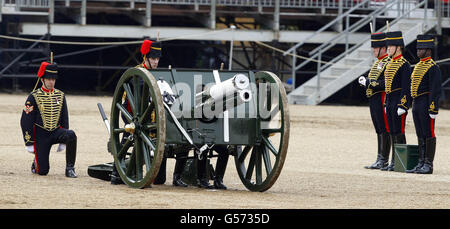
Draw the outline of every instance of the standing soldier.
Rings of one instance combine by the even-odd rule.
[[[216,162],[216,166],[213,179],[214,179],[213,185],[210,184],[206,174],[207,160],[207,155],[209,151],[207,150],[203,151],[201,159],[196,156],[197,164],[197,187],[207,189],[228,189],[223,183],[223,179],[226,169],[228,161],[229,155],[229,150],[227,146],[221,145],[215,145],[211,150],[218,152],[218,157]]]
[[[434,37],[431,35],[417,35],[417,56],[421,59],[415,66],[411,76],[411,96],[413,99],[413,118],[419,145],[419,162],[417,166],[411,170],[405,171],[408,173],[431,174],[433,173],[433,163],[436,146],[436,139],[434,131],[435,125],[435,120],[438,113],[438,104],[441,91],[441,73],[439,68],[431,58],[432,50],[434,47]]]
[[[74,168],[76,156],[77,138],[73,130],[69,130],[69,125],[68,110],[65,95],[62,91],[54,88],[58,73],[56,63],[42,62],[38,74],[38,78],[42,83],[42,87],[32,92],[27,98],[21,119],[21,126],[27,151],[34,154],[35,158],[31,167],[31,173],[42,175],[47,175],[50,169],[49,162],[49,157],[51,145],[59,143],[57,153],[66,149],[66,166],[65,177],[76,178],[77,176]]]
[[[395,144],[406,144],[405,130],[405,126],[407,111],[411,102],[410,95],[410,82],[411,68],[409,63],[402,55],[404,43],[401,31],[395,31],[393,32],[387,32],[387,39],[388,53],[392,60],[387,65],[384,73],[386,98],[386,110],[391,138],[392,152],[390,165],[383,168],[381,170],[394,171],[394,166],[395,151],[394,148]]]
[[[372,120],[377,136],[378,149],[376,162],[369,166],[365,166],[366,169],[380,169],[387,166],[391,144],[389,134],[389,129],[387,121],[387,117],[385,111],[385,83],[384,74],[385,68],[390,59],[387,53],[386,46],[386,33],[375,33],[371,35],[371,43],[373,54],[377,59],[371,69],[367,78],[362,75],[359,79],[359,83],[366,88],[366,95],[369,99],[369,107]]]
[[[156,41],[148,40],[144,40],[144,42],[142,43],[140,51],[143,56],[143,62],[135,67],[141,67],[149,70],[158,68],[158,66],[162,51],[161,43]],[[176,162],[174,171],[173,176],[173,185],[176,186],[187,187],[188,185],[182,181],[181,176],[185,166],[187,158],[187,152],[183,151],[176,154]],[[166,168],[167,160],[164,156],[159,171],[155,179],[154,184],[164,184],[166,180]],[[123,183],[120,178],[116,169],[114,165],[113,170],[111,177],[111,184],[118,184]],[[163,100],[167,103],[172,103],[174,99],[173,96],[173,92],[161,91],[163,95]],[[131,114],[131,108],[128,104],[128,102],[125,98],[124,106]],[[158,80],[157,82],[160,87],[162,81]],[[123,119],[125,123],[126,123],[126,119]],[[165,148],[168,150],[168,147]]]

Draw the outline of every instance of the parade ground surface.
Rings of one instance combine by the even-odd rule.
[[[71,127],[78,135],[78,147],[76,168],[79,178],[73,179],[64,177],[65,161],[65,152],[56,152],[57,145],[53,146],[50,156],[50,173],[46,176],[33,175],[30,171],[33,155],[25,151],[20,125],[20,116],[27,95],[0,94],[0,186],[0,208],[61,208],[68,209],[113,208],[190,209],[217,208],[221,209],[272,208],[302,209],[319,208],[400,208],[404,209],[427,208],[450,208],[450,110],[441,110],[436,122],[437,147],[433,175],[421,175],[363,169],[376,160],[376,137],[367,106],[305,106],[293,105],[289,106],[291,122],[290,143],[286,160],[280,176],[272,188],[262,193],[249,192],[242,184],[236,171],[233,157],[230,157],[224,181],[229,190],[205,190],[195,187],[179,188],[171,186],[174,159],[168,159],[167,180],[165,185],[154,185],[150,188],[142,189],[135,189],[122,185],[112,185],[108,182],[89,177],[87,173],[88,166],[112,161],[112,157],[107,151],[108,134],[98,112],[97,103],[102,103],[108,116],[111,104],[111,97],[67,95]],[[409,144],[417,144],[417,140],[411,114],[407,118],[406,137]]]

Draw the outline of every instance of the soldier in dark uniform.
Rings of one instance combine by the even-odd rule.
[[[213,179],[214,179],[213,185],[210,184],[206,173],[207,160],[206,156],[209,150],[205,150],[202,154],[201,161],[197,156],[197,185],[199,188],[212,189],[228,189],[223,183],[223,178],[225,173],[228,160],[229,156],[229,149],[224,145],[216,145],[211,148],[211,150],[216,151],[218,155],[216,166]]]
[[[405,171],[408,173],[433,174],[433,163],[436,147],[436,139],[434,131],[435,125],[435,120],[438,113],[439,98],[441,93],[441,73],[439,68],[431,58],[432,50],[434,47],[434,37],[431,35],[417,35],[417,55],[420,59],[419,63],[416,64],[411,76],[411,96],[413,99],[413,106],[412,110],[414,123],[418,139],[419,151],[419,163],[415,168]]]
[[[361,76],[358,80],[360,84],[366,88],[366,95],[369,99],[369,107],[372,120],[377,136],[378,149],[376,162],[371,165],[364,167],[367,169],[380,169],[387,166],[391,144],[390,140],[388,123],[386,113],[384,108],[385,106],[385,99],[386,95],[385,90],[385,83],[384,74],[385,68],[390,59],[387,53],[386,44],[386,33],[375,33],[371,35],[371,44],[374,56],[377,58],[370,71],[368,77]]]
[[[394,148],[395,144],[406,144],[405,127],[407,111],[411,102],[410,93],[410,82],[411,68],[409,63],[402,55],[404,44],[401,30],[387,33],[387,39],[388,53],[392,59],[387,65],[384,74],[386,98],[386,110],[391,138],[392,151],[391,158],[391,163],[380,170],[394,171],[394,166],[395,151]]]
[[[77,176],[74,168],[76,157],[77,137],[73,130],[69,130],[69,125],[68,110],[65,95],[62,91],[54,88],[55,83],[58,75],[57,66],[55,63],[42,62],[38,74],[39,79],[42,83],[42,87],[32,92],[27,98],[21,119],[21,126],[27,151],[34,154],[35,158],[32,164],[31,169],[32,173],[42,175],[47,175],[50,169],[49,160],[50,149],[53,144],[59,143],[57,151],[61,151],[66,150],[66,164],[65,177],[76,178]]]
[[[156,41],[148,40],[144,40],[144,42],[142,43],[140,51],[143,56],[143,62],[135,67],[141,67],[147,69],[156,69],[158,65],[162,52],[161,43]],[[183,151],[181,152],[177,152],[176,157],[176,162],[174,171],[173,176],[173,180],[172,184],[175,186],[187,187],[188,185],[182,181],[181,176],[185,166],[188,152]],[[164,184],[166,180],[166,168],[167,160],[164,156],[159,171],[155,179],[154,184]],[[111,175],[111,183],[116,184],[123,183],[121,180],[115,167],[113,167],[113,171]],[[173,102],[174,99],[172,95],[169,93],[161,91],[163,98],[164,102],[169,103]],[[127,99],[125,99],[125,93],[124,95],[124,107],[126,107],[130,113],[132,113],[131,108],[128,103]],[[125,133],[123,138],[128,137],[129,133]],[[123,120],[126,124],[128,122],[123,116]],[[169,149],[166,145],[165,151]],[[158,86],[161,82],[158,80]]]

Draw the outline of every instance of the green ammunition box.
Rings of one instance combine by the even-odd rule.
[[[400,144],[395,144],[394,148],[395,150],[395,162],[394,171],[399,172],[404,172],[407,170],[413,169],[418,163],[419,155],[418,150],[418,146],[416,145]]]

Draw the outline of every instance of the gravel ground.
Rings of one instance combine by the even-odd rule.
[[[190,209],[215,208],[225,209],[232,208],[286,208],[291,209],[332,208],[450,208],[450,110],[441,110],[436,122],[437,150],[435,161],[435,170],[433,175],[422,175],[366,170],[364,166],[373,163],[376,157],[376,136],[370,118],[368,107],[336,106],[290,106],[291,130],[289,151],[281,175],[272,188],[263,193],[250,192],[242,184],[236,172],[234,158],[230,157],[224,182],[230,189],[223,191],[199,189],[195,187],[181,188],[173,187],[171,183],[174,160],[168,160],[168,175],[166,184],[138,190],[122,185],[114,186],[107,182],[89,177],[87,173],[87,166],[113,161],[106,149],[108,136],[95,104],[100,101],[108,113],[112,97],[80,96],[67,95],[70,117],[70,128],[74,130],[78,137],[78,148],[76,168],[79,178],[71,179],[64,177],[65,159],[65,152],[56,152],[56,144],[51,151],[50,161],[51,169],[47,176],[32,175],[29,169],[34,156],[25,151],[20,128],[20,115],[27,95],[0,94],[0,148],[0,180],[3,184],[0,188],[0,208],[55,208],[59,209],[86,208],[186,208]],[[409,144],[417,144],[412,116],[407,116],[406,138]]]

